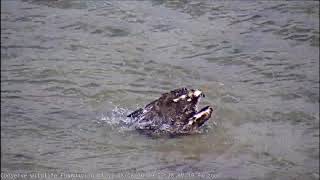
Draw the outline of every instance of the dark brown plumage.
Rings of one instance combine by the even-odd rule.
[[[189,89],[185,88],[181,88],[162,94],[160,98],[150,103],[143,108],[140,108],[127,116],[135,119],[135,126],[137,130],[146,134],[154,136],[155,135],[157,136],[166,134],[169,135],[183,135],[196,133],[199,129],[212,115],[214,109],[208,106],[205,107],[198,111],[197,106],[199,102],[201,97],[204,97],[204,94],[199,90]]]

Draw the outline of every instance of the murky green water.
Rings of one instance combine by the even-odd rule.
[[[31,173],[49,173],[43,179],[72,179],[69,173],[84,173],[94,175],[93,179],[99,179],[98,174],[103,174],[104,179],[123,178],[119,175],[126,175],[131,179],[201,179],[319,179],[319,1],[204,1],[192,0],[114,1],[92,0],[85,1],[63,0],[56,1],[42,0],[1,0],[1,176],[10,179],[9,175],[29,175],[15,179],[37,179],[31,177]],[[141,135],[130,129],[119,125],[119,120],[138,106],[142,106],[169,90],[185,86],[202,89],[206,95],[201,105],[214,104],[218,107],[218,128],[208,122],[209,130],[206,134],[170,139],[151,139]],[[91,179],[79,177],[73,179]]]

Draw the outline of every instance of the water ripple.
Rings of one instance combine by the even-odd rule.
[[[4,172],[44,172],[48,171],[67,172],[103,172],[107,173],[134,172],[144,173],[153,172],[177,173],[198,172],[206,174],[212,173],[218,178],[262,179],[298,179],[319,177],[318,143],[319,127],[319,57],[319,1],[262,1],[252,2],[196,0],[157,1],[103,1],[95,0],[85,1],[69,0],[49,1],[29,0],[1,1],[1,164]],[[217,105],[218,128],[211,128],[201,135],[167,139],[150,139],[137,133],[130,125],[131,121],[125,117],[129,112],[150,102],[165,92],[180,87],[200,88],[206,95],[203,103]]]

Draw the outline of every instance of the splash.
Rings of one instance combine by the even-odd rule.
[[[132,119],[127,117],[127,114],[131,113],[129,109],[116,106],[115,106],[112,111],[106,112],[101,115],[98,119],[98,123],[101,124],[106,124],[113,129],[117,129],[126,131],[127,130],[132,130],[134,129],[134,125],[133,127],[135,121]]]

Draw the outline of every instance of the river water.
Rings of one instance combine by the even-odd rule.
[[[114,179],[201,179],[319,179],[319,1],[232,1],[186,0],[115,1],[93,0],[84,1],[66,0],[1,0],[1,177],[9,179],[38,179],[31,174],[38,174],[41,179]],[[179,87],[199,88],[207,95],[200,105],[213,104],[217,106],[217,128],[210,120],[207,133],[176,138],[149,138],[119,124],[126,114],[157,98],[163,93]]]

